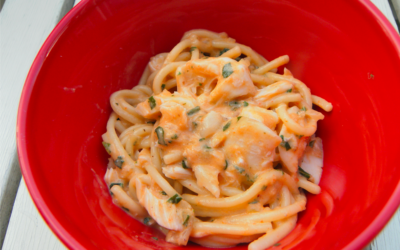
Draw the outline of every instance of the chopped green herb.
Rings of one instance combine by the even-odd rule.
[[[223,78],[227,78],[228,77],[233,73],[233,69],[231,63],[227,63],[229,64],[226,64],[223,66],[222,73]]]
[[[200,112],[200,108],[201,107],[197,106],[195,107],[187,112],[187,113],[189,116],[194,114],[198,112],[199,110]]]
[[[247,203],[250,204],[255,204],[259,202],[256,198],[255,200],[252,200],[254,201]]]
[[[242,58],[240,56],[236,58],[234,59],[239,62]]]
[[[290,93],[292,92],[292,89],[290,89],[285,92]]]
[[[244,101],[244,102],[243,106],[246,107],[249,105],[247,101]]]
[[[267,187],[266,185],[263,185],[261,189],[263,191],[265,191]]]
[[[188,214],[182,225],[185,225],[183,226],[187,227],[190,217]]]
[[[120,207],[127,212],[129,212],[129,209],[128,209],[124,207]]]
[[[158,238],[156,237],[152,237],[153,240],[158,241]]]
[[[238,116],[237,119],[238,122],[242,117],[243,116]]]
[[[213,149],[207,145],[205,145],[204,148],[208,150]]]
[[[111,144],[109,143],[107,143],[103,141],[102,143],[104,147],[108,154],[111,154],[111,149],[110,148]]]
[[[167,145],[164,139],[164,132],[163,128],[159,126],[159,127],[156,128],[155,131],[157,135],[158,139],[158,143],[161,145],[167,146],[165,145]]]
[[[174,140],[178,138],[178,136],[179,135],[175,134],[170,138]]]
[[[230,50],[231,49],[225,48],[221,50],[219,54],[219,56],[220,56],[226,52]]]
[[[163,195],[167,195],[168,194],[164,191],[159,192]]]
[[[199,83],[199,86],[202,86],[202,83]]]
[[[247,181],[253,183],[254,183],[254,180],[250,178],[249,174],[246,173],[245,176]]]
[[[143,221],[143,222],[145,225],[149,225],[149,223],[151,219],[150,217],[145,217]]]
[[[309,179],[311,176],[309,173],[304,170],[299,166],[298,165],[298,169],[299,173],[307,179]]]
[[[225,158],[225,166],[224,170],[226,170],[228,167],[228,162]]]
[[[225,131],[230,127],[231,123],[231,121],[228,122],[228,123],[223,126],[223,131]]]
[[[307,111],[306,107],[302,107],[301,110],[303,111]]]
[[[118,106],[120,104],[116,103],[114,103]]]
[[[240,167],[236,165],[234,165],[234,167],[241,175],[245,170],[245,169]]]
[[[165,88],[165,84],[162,84],[161,86],[162,92]]]
[[[150,108],[152,109],[156,107],[156,102],[153,96],[151,96],[148,100]]]
[[[275,247],[282,245],[279,243],[277,243],[272,246],[277,246]]]
[[[110,191],[111,189],[114,185],[117,185],[121,187],[122,189],[123,187],[123,183],[111,183],[109,189],[110,187]]]
[[[196,47],[191,47],[190,50],[190,52],[192,52],[198,48]]]
[[[155,121],[148,121],[145,123],[149,124],[153,124],[153,125],[157,122]]]
[[[180,73],[179,71],[177,75],[181,75],[181,71]]]
[[[174,195],[167,200],[167,202],[174,204],[178,204],[182,199],[178,194],[176,194]]]
[[[196,128],[197,128],[198,125],[197,122],[192,122],[193,127]]]
[[[199,141],[201,141],[205,140],[205,138],[200,138]]]
[[[114,163],[117,167],[121,169],[124,162],[123,158],[122,156],[118,156],[116,160],[115,159]]]
[[[315,140],[311,140],[313,141],[310,141],[308,145],[309,145],[312,149],[315,143]]]
[[[241,107],[241,105],[239,101],[231,101],[228,103],[232,110],[234,111]]]
[[[285,136],[281,135],[280,136],[282,140],[282,143],[281,141],[280,146],[285,148],[286,150],[287,151],[291,149],[291,148],[290,144],[286,141],[285,142],[284,137]]]
[[[184,169],[188,169],[189,168],[186,163],[185,160],[182,160],[182,166]]]

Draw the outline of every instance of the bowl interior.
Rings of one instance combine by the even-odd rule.
[[[396,156],[399,150],[400,131],[397,127],[390,109],[400,89],[399,54],[382,22],[374,17],[363,2],[342,0],[331,2],[313,0],[261,1],[204,0],[200,1],[116,1],[85,1],[72,10],[50,36],[38,56],[28,77],[21,101],[18,124],[18,143],[22,170],[33,198],[45,219],[60,238],[71,248],[123,249],[180,248],[166,242],[162,234],[139,223],[113,204],[103,179],[106,169],[108,154],[103,150],[101,135],[106,131],[106,122],[111,112],[109,96],[117,90],[131,88],[136,85],[150,57],[158,53],[170,51],[186,31],[197,27],[226,33],[241,43],[249,46],[270,60],[287,53],[292,61],[287,66],[297,78],[306,83],[313,93],[333,102],[333,112],[325,113],[325,119],[319,122],[318,135],[323,138],[325,157],[321,185],[323,192],[316,196],[310,195],[306,211],[301,214],[299,223],[305,228],[314,221],[317,225],[297,247],[301,249],[341,249],[347,247],[359,248],[368,243],[389,218],[395,209],[387,206],[388,201],[399,203],[399,188],[400,170]],[[328,214],[324,201],[327,194],[333,198],[333,212]],[[190,243],[187,248],[196,249],[201,247]],[[235,248],[244,250],[248,247],[243,245]],[[397,197],[392,196],[397,186]]]

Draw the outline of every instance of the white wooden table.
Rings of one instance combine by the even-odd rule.
[[[34,205],[28,192],[20,172],[16,149],[16,123],[17,109],[22,88],[29,69],[38,51],[50,32],[59,21],[79,0],[6,0],[0,14],[0,123],[0,246],[4,250],[17,250],[21,249],[44,250],[48,249],[57,250],[66,248],[47,226]],[[382,250],[400,250],[400,211],[397,212],[385,228],[365,249]],[[398,31],[392,11],[387,0],[372,0]],[[400,0],[392,0],[395,7],[400,8]],[[0,0],[1,4],[5,0]]]

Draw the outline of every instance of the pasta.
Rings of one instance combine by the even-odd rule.
[[[114,202],[132,216],[147,225],[157,227],[166,234],[166,241],[185,246],[190,241],[208,247],[227,247],[250,242],[249,249],[264,249],[276,244],[292,231],[296,225],[298,213],[306,209],[306,198],[304,190],[314,194],[320,193],[319,182],[322,174],[323,158],[322,140],[315,136],[318,121],[324,118],[323,114],[313,109],[313,103],[326,111],[332,111],[332,105],[320,97],[311,95],[310,89],[286,68],[279,75],[277,69],[289,62],[289,56],[284,55],[269,62],[249,47],[236,42],[225,33],[217,33],[205,30],[191,30],[184,35],[181,41],[168,53],[161,53],[151,58],[137,86],[130,90],[121,90],[111,94],[110,101],[113,111],[107,123],[107,131],[103,136],[103,144],[110,156],[105,178]]]

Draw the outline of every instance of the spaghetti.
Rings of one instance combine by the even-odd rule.
[[[323,160],[322,140],[315,136],[317,121],[323,119],[324,115],[312,109],[313,103],[326,111],[332,111],[332,105],[320,97],[312,95],[308,87],[285,68],[283,74],[277,74],[277,68],[289,62],[289,57],[285,55],[269,62],[249,47],[237,43],[224,33],[216,33],[205,30],[191,30],[184,35],[181,41],[168,53],[162,53],[152,57],[137,86],[130,90],[121,90],[112,94],[110,100],[113,111],[107,123],[107,131],[103,136],[103,144],[110,156],[105,178],[114,202],[132,216],[147,225],[154,225],[166,234],[166,241],[185,246],[189,240],[207,247],[227,247],[250,242],[249,249],[265,249],[277,243],[295,228],[298,214],[306,208],[306,199],[303,189],[315,195],[320,192],[319,181],[321,177]]]

